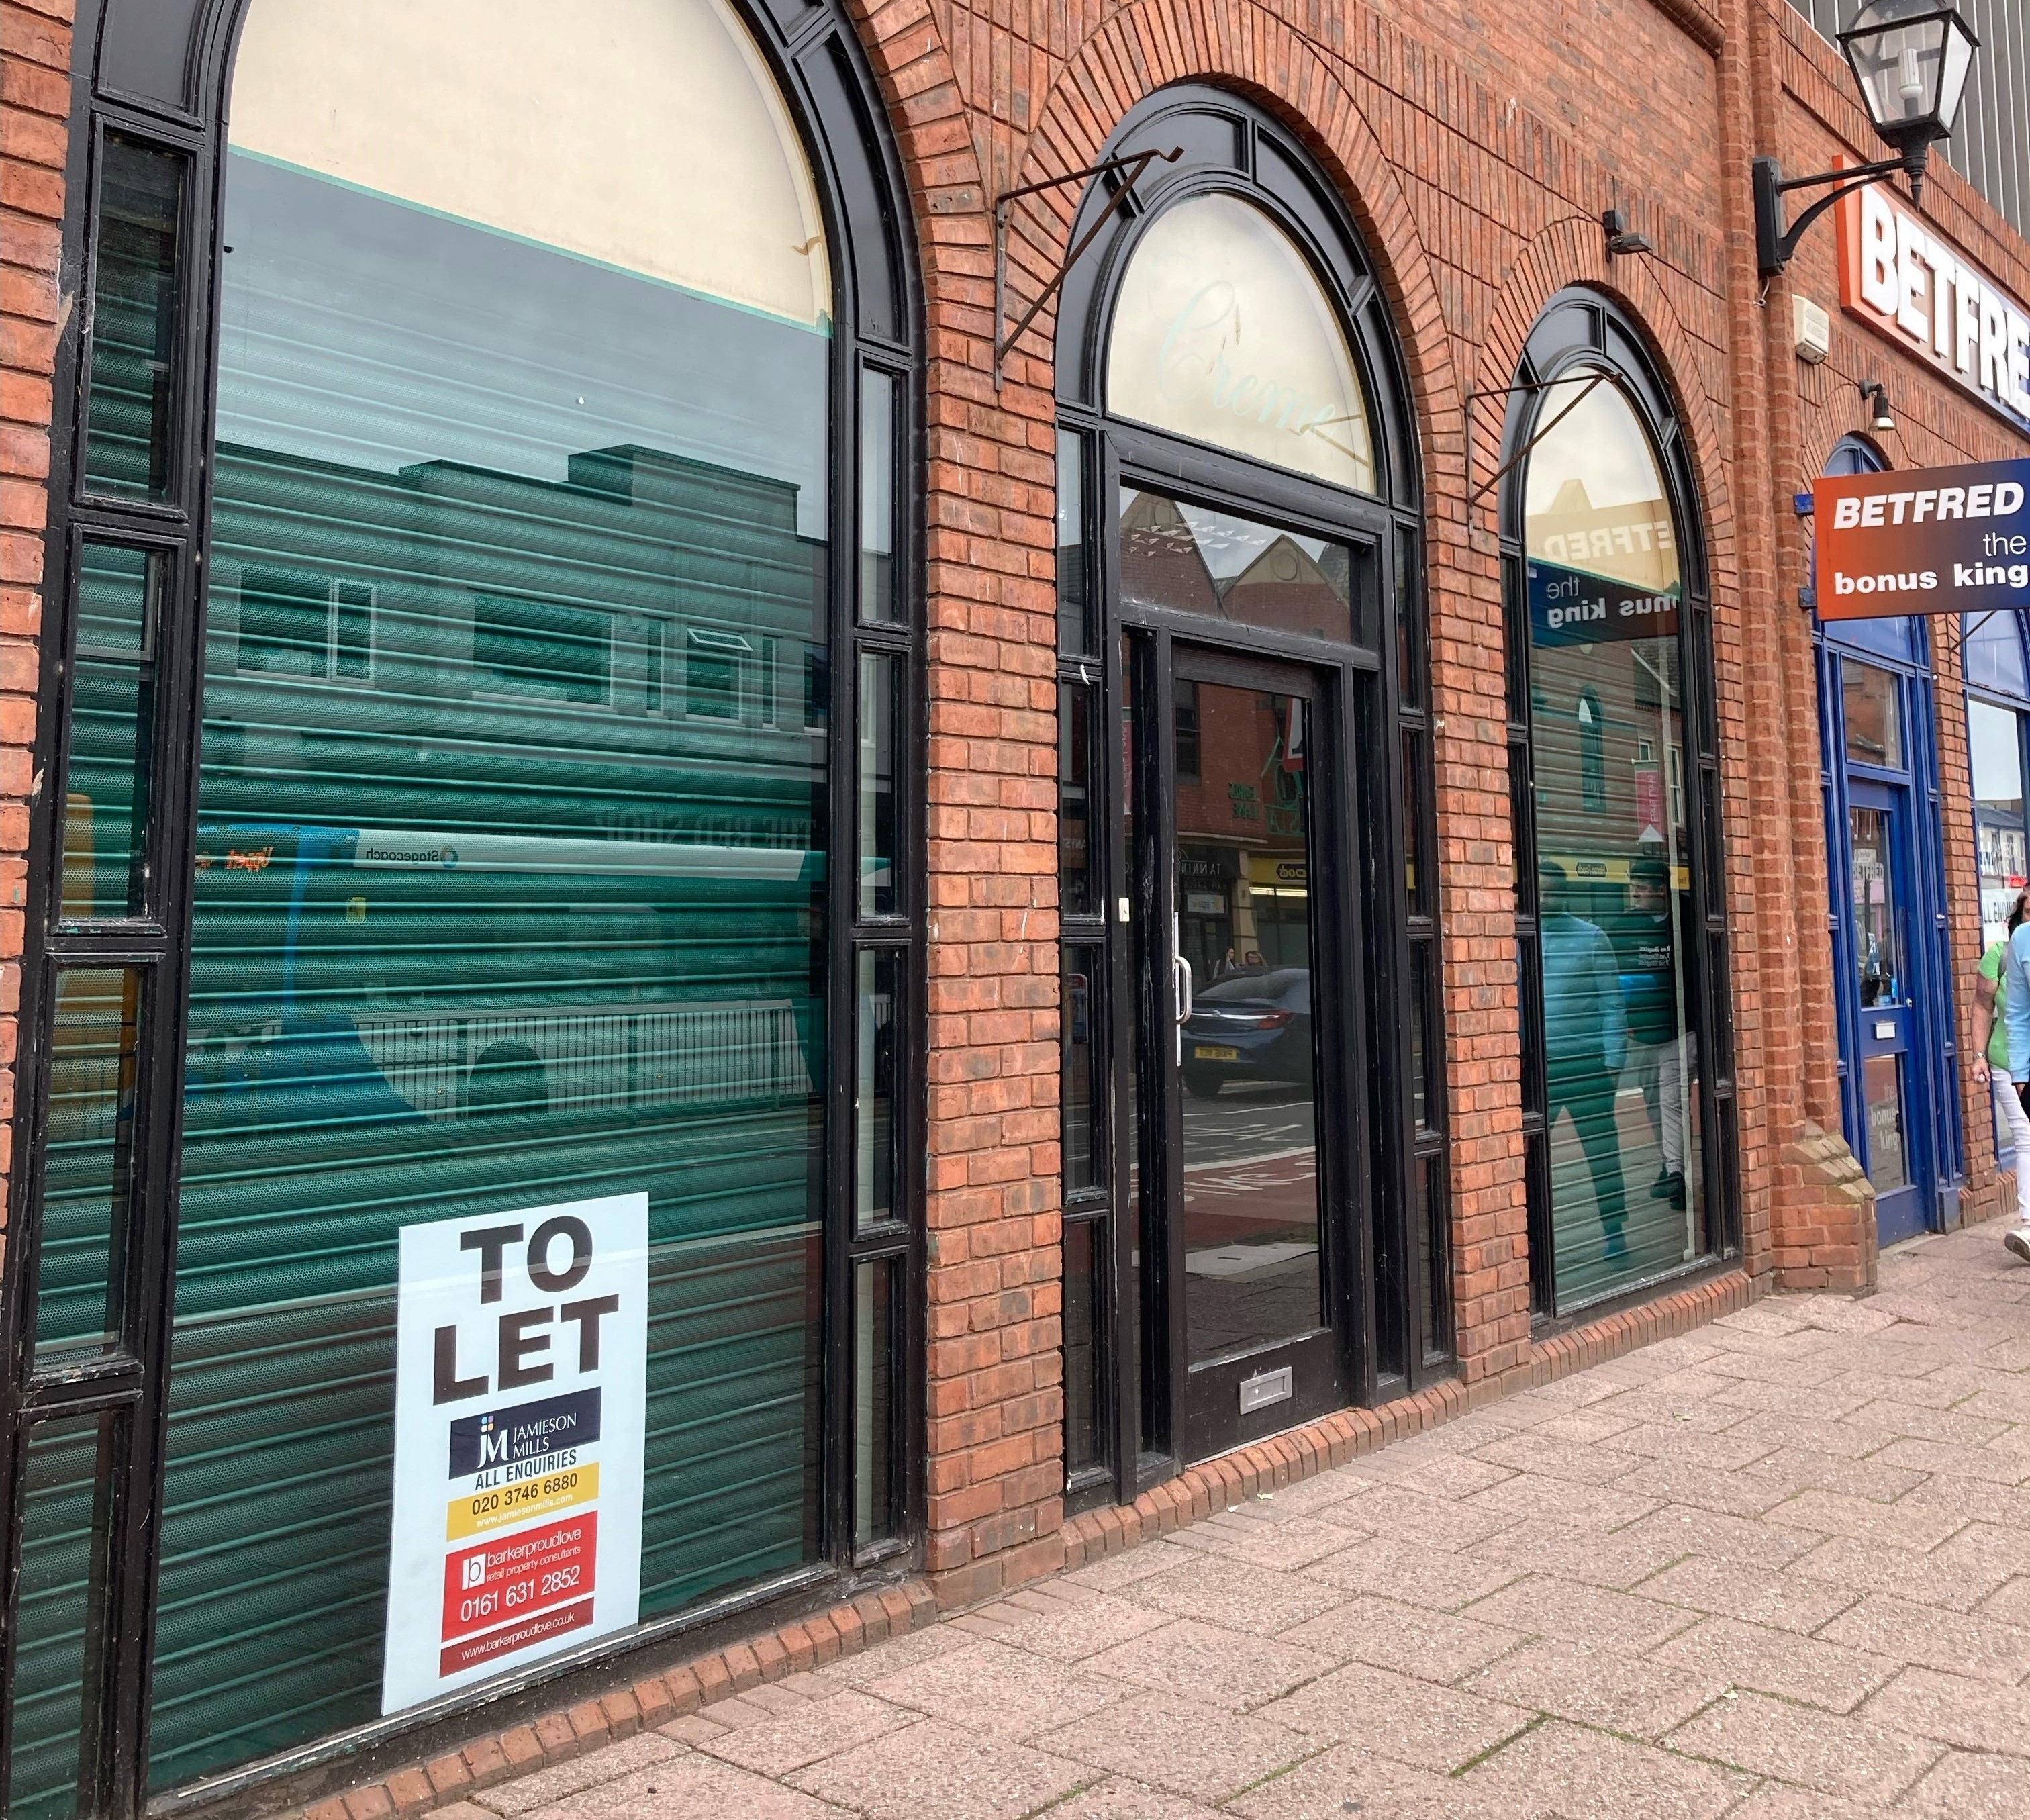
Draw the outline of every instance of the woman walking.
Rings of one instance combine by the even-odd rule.
[[[2030,1212],[2023,1202],[2025,1171],[2030,1169],[2030,1113],[2023,1103],[2024,1085],[2030,1080],[2030,974],[2024,970],[2030,956],[2018,953],[2018,933],[2024,931],[2022,947],[2030,949],[2030,888],[2018,891],[2008,917],[2006,940],[1991,943],[1979,964],[1975,1006],[1976,1055],[1972,1071],[1976,1081],[1990,1086],[2000,1123],[2010,1134],[2018,1186],[2019,1225],[2003,1238],[2006,1248],[2020,1259],[2030,1262]]]

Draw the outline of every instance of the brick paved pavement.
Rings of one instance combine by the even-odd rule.
[[[1500,1816],[1502,1820],[1802,1820],[1889,1813],[1966,1819],[2030,1814],[2030,1274],[2007,1260],[1994,1225],[1885,1253],[1875,1298],[1783,1297],[1555,1384],[965,1616],[482,1793],[448,1820],[812,1820],[849,1813],[894,1820],[1176,1820]]]

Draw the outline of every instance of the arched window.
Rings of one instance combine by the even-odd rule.
[[[1366,404],[1343,329],[1323,285],[1288,233],[1257,206],[1226,192],[1195,195],[1164,212],[1140,241],[1116,300],[1108,346],[1107,390],[1110,408],[1125,417],[1362,493],[1376,490]]]
[[[281,1775],[338,1732],[397,1733],[465,1688],[693,1624],[707,1606],[796,1595],[907,1547],[920,1495],[909,1372],[918,1295],[918,857],[916,484],[920,313],[899,167],[844,8],[805,7],[788,31],[742,0],[608,0],[567,31],[535,0],[214,0],[182,41],[110,0],[102,35],[121,94],[82,224],[90,285],[69,616],[77,663],[29,1015],[48,1019],[38,1353],[123,1398],[113,1417],[58,1420],[23,1543],[32,1560],[77,1539],[153,1571],[121,1576],[120,1661],[102,1673],[86,1592],[28,1613],[50,1646],[16,1662],[12,1813],[139,1811],[149,1794],[263,1763]],[[524,1587],[495,1543],[510,1533],[579,1577]]]
[[[1530,336],[1507,427],[1511,468],[1502,500],[1511,777],[1516,847],[1533,1288],[1543,1312],[1566,1312],[1712,1258],[1731,1242],[1733,1115],[1709,620],[1701,536],[1680,434],[1653,365],[1630,324],[1605,300],[1575,291],[1554,300]],[[1639,1089],[1643,1116],[1626,1115],[1622,1097]]]
[[[1072,231],[1099,230],[1068,279],[1058,319],[1058,477],[1067,1491],[1075,1502],[1128,1496],[1152,1457],[1182,1462],[1449,1369],[1451,1299],[1437,906],[1415,425],[1384,294],[1343,203],[1288,133],[1236,95],[1183,84],[1148,97],[1114,132],[1112,151],[1183,147],[1178,162],[1146,172],[1129,210],[1095,185]],[[1275,1137],[1273,1161],[1217,1212],[1199,1157],[1251,1155],[1236,1120]],[[1344,1311],[1374,1309],[1356,1335]]]

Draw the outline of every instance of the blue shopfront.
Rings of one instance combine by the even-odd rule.
[[[1876,1189],[1878,1237],[1883,1245],[1957,1224],[1963,1166],[1939,776],[1931,624],[1919,617],[1820,622],[1816,631],[1823,787],[1827,838],[1829,906],[1844,1134]],[[1850,438],[1835,449],[1827,474],[1873,472],[1884,465],[1871,446]]]

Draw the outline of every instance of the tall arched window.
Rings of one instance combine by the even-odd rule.
[[[8,1258],[39,1260],[21,1624],[38,1640],[13,1662],[12,1814],[99,1812],[225,1773],[300,1772],[307,1749],[400,1736],[466,1688],[682,1628],[727,1600],[798,1597],[908,1547],[920,1489],[911,1468],[920,1113],[911,1094],[919,1003],[916,485],[917,306],[898,165],[845,12],[806,8],[790,33],[740,0],[608,0],[567,32],[537,0],[217,0],[175,45],[113,0],[103,34],[124,99],[99,140],[81,250],[96,304],[73,358],[82,435],[67,508],[73,553],[63,782],[42,833],[57,877],[32,955],[49,1137]],[[108,1594],[78,1565],[125,1563]]]
[[[1341,1405],[1394,1395],[1450,1370],[1450,1252],[1417,439],[1402,361],[1384,293],[1342,201],[1288,133],[1234,95],[1181,85],[1148,97],[1114,132],[1113,151],[1182,147],[1177,163],[1146,173],[1128,209],[1095,185],[1073,231],[1099,229],[1090,255],[1072,270],[1060,311],[1057,368],[1067,1491],[1076,1502],[1132,1497],[1155,1460],[1190,1461]]]
[[[1681,434],[1654,368],[1631,326],[1605,300],[1575,291],[1555,300],[1530,335],[1509,416],[1502,526],[1508,657],[1508,712],[1525,1046],[1524,1113],[1534,1299],[1541,1313],[1557,1314],[1633,1290],[1723,1253],[1731,1240],[1734,1126],[1710,628],[1703,547]]]

